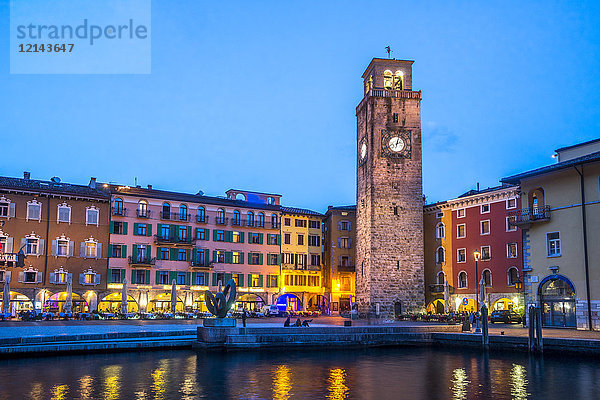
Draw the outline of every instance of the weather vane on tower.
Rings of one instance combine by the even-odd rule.
[[[388,59],[392,58],[391,57],[391,53],[392,51],[390,46],[386,46],[385,48],[387,52],[388,56]]]

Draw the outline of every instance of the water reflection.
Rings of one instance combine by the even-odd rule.
[[[122,370],[122,366],[118,365],[112,365],[104,368],[103,374],[104,376],[104,394],[103,398],[106,400],[115,400],[119,398],[120,380],[120,375]]]
[[[337,400],[341,400],[346,399],[349,391],[349,389],[345,384],[346,377],[346,373],[344,369],[338,368],[334,368],[336,369],[331,369],[329,379],[329,393],[327,397],[328,399]]]
[[[167,370],[160,368],[153,370],[152,374],[152,390],[154,393],[154,400],[163,400],[166,390],[166,382],[165,377]]]
[[[273,375],[273,399],[278,400],[286,400],[290,398],[290,392],[292,388],[291,381],[291,375],[290,371],[288,367],[284,365],[279,365],[281,366],[277,366]]]
[[[469,382],[467,378],[467,374],[465,368],[458,368],[453,370],[452,377],[451,385],[454,400],[462,400],[467,398],[467,389]]]
[[[94,379],[89,375],[83,375],[79,380],[80,386],[79,384],[80,399],[91,399],[93,398],[92,393],[93,395],[93,383]]]
[[[527,391],[527,387],[528,381],[526,377],[526,369],[522,365],[515,364],[514,363],[510,373],[511,389],[511,394],[512,398],[516,400],[520,400],[527,399],[528,394]]]
[[[68,385],[55,385],[51,390],[51,399],[54,400],[65,400],[68,393],[69,389]]]

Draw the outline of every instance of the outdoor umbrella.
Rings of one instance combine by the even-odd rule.
[[[122,314],[127,314],[128,301],[127,300],[127,281],[125,278],[122,283],[122,293],[121,310]]]
[[[445,278],[444,285],[444,308],[446,313],[449,313],[451,304],[450,306],[449,287],[448,282]]]
[[[9,312],[10,312],[10,281],[11,279],[9,274],[6,274],[5,282],[3,290],[3,301],[2,312],[5,314]]]
[[[66,292],[67,290],[67,295],[63,308],[63,312],[66,313],[71,313],[72,307],[72,294],[73,296],[72,289],[72,275],[68,273],[67,280],[67,287]]]
[[[174,315],[175,311],[177,302],[176,283],[175,279],[172,280],[171,297],[171,311]]]

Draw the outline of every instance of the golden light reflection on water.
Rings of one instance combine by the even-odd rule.
[[[286,365],[279,365],[275,370],[273,376],[273,399],[278,400],[285,400],[291,398],[290,392],[292,387],[291,382],[291,373],[289,369]]]
[[[528,395],[527,390],[528,381],[526,377],[526,369],[521,365],[513,364],[510,374],[510,387],[512,399],[519,400],[527,399]]]
[[[66,400],[69,389],[68,385],[62,384],[64,385],[55,385],[51,390],[51,399],[54,400]]]
[[[154,393],[154,399],[158,400],[162,400],[165,398],[166,386],[166,381],[165,377],[166,373],[166,370],[162,368],[158,368],[152,372],[151,377],[152,375],[152,389]]]
[[[84,375],[79,379],[80,389],[80,398],[83,399],[92,399],[93,384],[93,378],[89,375]]]
[[[465,368],[458,368],[453,370],[451,384],[452,382],[452,391],[454,400],[460,400],[467,399],[467,387],[470,382],[467,378],[467,374]]]
[[[31,392],[30,390],[29,398],[32,400],[41,400],[44,396],[43,397],[44,392],[42,383],[40,382],[34,382],[32,385]]]
[[[349,388],[345,385],[346,377],[346,371],[340,368],[330,369],[330,375],[328,381],[328,392],[327,399],[340,400],[346,399],[349,393]]]
[[[103,374],[105,378],[104,379],[104,389],[103,396],[105,400],[115,400],[119,398],[120,383],[122,370],[122,366],[118,365],[112,365],[104,368]]]

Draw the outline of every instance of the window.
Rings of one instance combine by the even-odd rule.
[[[278,218],[277,214],[272,214],[271,216],[271,220],[272,228],[279,228]]]
[[[186,205],[182,204],[181,204],[179,208],[179,219],[182,221],[187,221],[188,219],[188,209]]]
[[[197,221],[200,222],[206,222],[206,219],[205,208],[201,206],[199,207],[198,208]]]
[[[232,237],[232,242],[235,243],[239,243],[243,240],[241,240],[240,232],[234,231],[233,230]]]
[[[63,239],[58,239],[57,242],[57,256],[68,256],[69,240]]]
[[[113,215],[124,215],[123,200],[120,198],[115,198],[115,199],[113,203]]]
[[[171,215],[170,214],[170,204],[165,202],[162,206],[161,218],[164,219],[170,219]]]
[[[31,237],[26,239],[26,243],[25,252],[26,255],[36,255],[38,254],[39,244],[39,240],[40,239]]]
[[[297,245],[304,245],[304,235],[302,234],[298,234],[297,237]]]
[[[112,232],[114,234],[123,234],[124,232],[124,227],[123,222],[119,221],[112,221],[111,220],[113,229]]]
[[[215,258],[214,262],[219,263],[224,263],[225,252],[220,250],[219,251],[215,251]]]
[[[199,240],[207,240],[207,238],[206,231],[203,229],[196,228],[196,239]]]
[[[445,263],[445,249],[442,247],[438,247],[436,251],[436,262],[437,264],[441,264]]]
[[[510,224],[511,217],[506,217],[506,230],[507,232],[516,231],[517,229],[517,227]]]
[[[284,221],[284,225],[287,226],[291,226],[291,219],[289,218],[285,218]]]
[[[309,228],[314,229],[320,229],[321,227],[321,225],[320,221],[316,220],[310,220],[309,223]]]
[[[41,203],[37,202],[36,200],[32,200],[32,201],[27,202],[27,220],[41,220]]]
[[[164,285],[168,285],[169,283],[169,275],[168,271],[158,271],[157,276],[157,280],[156,284]]]
[[[457,262],[462,263],[466,262],[466,249],[464,248],[462,248],[457,250]]]
[[[260,212],[257,217],[257,226],[260,227],[264,227],[265,219],[264,213]]]
[[[61,266],[60,270],[55,270],[54,275],[55,273],[54,279],[54,283],[57,284],[63,284],[67,283],[68,272],[63,270]]]
[[[232,253],[232,263],[236,264],[240,264],[241,262],[241,257],[240,252],[234,251]]]
[[[83,273],[83,280],[82,284],[87,285],[95,285],[99,283],[99,279],[98,277],[98,282],[96,277],[98,275],[90,269]]]
[[[398,113],[393,113],[392,118],[393,123],[398,123]]]
[[[514,286],[519,279],[519,276],[518,271],[516,267],[510,267],[507,271],[507,277],[508,285],[510,286]]]
[[[248,263],[252,265],[258,265],[260,264],[261,254],[259,253],[247,253],[249,254],[249,258]]]
[[[86,225],[98,225],[99,215],[99,210],[93,206],[89,208],[86,208]]]
[[[159,258],[162,260],[168,260],[169,258],[169,249],[167,248],[160,248],[159,251]]]
[[[168,225],[162,225],[160,234],[162,239],[164,240],[168,240],[170,236],[170,226]]]
[[[393,89],[393,76],[391,71],[387,70],[384,73],[383,78],[384,76],[384,89],[388,89],[389,90]]]
[[[131,283],[139,284],[143,284],[147,283],[146,281],[145,270],[135,270],[134,280],[135,281]]]
[[[204,286],[205,284],[204,273],[195,273],[194,276],[194,280],[193,284],[199,286]]]
[[[225,281],[225,274],[223,273],[215,273],[216,277],[217,283],[223,284],[227,283]]]
[[[480,234],[482,235],[486,235],[490,234],[490,221],[488,220],[483,220],[485,221],[480,221]]]
[[[547,233],[547,251],[548,257],[553,257],[560,256],[561,254],[560,233],[558,232],[550,232],[552,233]]]
[[[443,218],[444,214],[443,212],[440,212],[436,213],[436,218]]]
[[[394,77],[394,89],[397,90],[402,90],[403,88],[403,72],[401,71],[396,71]]]
[[[514,199],[507,199],[506,202],[506,209],[514,209],[518,206],[517,205],[516,199],[512,198]]]
[[[232,224],[235,225],[240,225],[241,221],[241,214],[239,210],[235,210],[233,213],[233,219]]]
[[[147,262],[149,253],[149,246],[145,245],[138,245],[137,248],[134,244],[134,246],[137,250],[137,256],[135,261],[138,262]]]
[[[267,244],[271,245],[275,245],[279,244],[278,241],[278,235],[276,234],[268,234],[267,237]]]
[[[176,284],[179,285],[185,285],[186,283],[186,273],[184,272],[179,272],[177,273]]]
[[[443,239],[445,236],[445,225],[441,222],[437,224],[436,229],[436,238],[439,239]]]
[[[351,248],[351,239],[346,237],[341,237],[343,238],[339,238],[338,241],[339,248],[345,248],[347,249]]]
[[[462,271],[461,271],[458,276],[458,288],[467,288],[467,276],[466,272]]]
[[[63,222],[70,223],[71,217],[71,207],[66,205],[66,203],[62,203],[64,204],[58,206],[58,216],[57,221],[59,222]]]
[[[485,261],[486,260],[490,260],[491,258],[491,251],[490,246],[482,246],[481,249],[481,260]]]
[[[146,236],[147,234],[147,228],[146,224],[137,224],[137,229],[135,233],[137,235],[142,236]]]
[[[233,279],[236,285],[236,286],[240,286],[240,276],[242,276],[242,274],[232,274],[231,279]]]
[[[218,209],[217,212],[217,221],[215,221],[219,224],[225,224],[225,211],[222,209]]]
[[[317,254],[311,254],[310,257],[310,265],[313,266],[320,266],[321,264],[321,256]]]
[[[490,211],[490,205],[488,204],[482,204],[480,207],[480,213],[482,214],[491,212]]]
[[[269,265],[277,265],[279,264],[278,259],[278,254],[268,254],[269,261]]]
[[[251,283],[252,287],[260,287],[262,286],[262,282],[261,276],[256,274],[252,274],[251,277]]]
[[[123,245],[118,245],[114,244],[110,247],[112,247],[112,252],[110,256],[113,258],[123,258],[124,254],[124,252]]]
[[[140,200],[138,204],[137,215],[138,217],[147,218],[148,216],[148,205],[146,201],[144,200]]]
[[[458,209],[457,212],[457,218],[461,218],[465,217],[465,210],[464,208],[462,209]]]
[[[121,269],[112,269],[111,271],[110,282],[117,283],[118,283],[122,282],[121,277]]]
[[[294,259],[293,254],[289,253],[283,253],[283,263],[286,264],[294,264]]]
[[[179,226],[178,231],[178,238],[180,242],[186,242],[188,239],[188,227],[186,226]]]
[[[458,225],[457,226],[457,238],[464,238],[466,235],[466,225],[464,224],[460,224]]]
[[[85,244],[85,253],[84,253],[86,258],[96,258],[97,256],[97,243],[94,241],[86,241]]]
[[[25,271],[24,274],[24,283],[37,283],[37,277],[38,273],[35,271]]]
[[[305,267],[306,265],[306,254],[296,254],[296,265],[300,267]]]
[[[436,283],[439,285],[444,285],[445,283],[445,274],[443,271],[439,271],[436,277]]]
[[[4,201],[0,201],[0,217],[8,217],[9,213],[9,205],[10,203],[3,200]]]
[[[350,256],[344,255],[340,257],[340,266],[349,266],[351,265],[350,260]]]
[[[271,205],[275,204],[275,199],[273,197],[269,196],[267,199],[267,204]]]
[[[268,285],[269,287],[274,288],[278,287],[278,276],[276,275],[267,275]]]
[[[222,230],[219,230],[215,231],[215,241],[224,241],[224,231]]]
[[[484,286],[487,287],[491,287],[492,285],[491,275],[491,271],[488,269],[487,269],[482,272],[482,276],[484,281]]]
[[[348,221],[340,221],[339,224],[339,230],[345,231],[349,231],[350,229],[350,222]]]
[[[250,226],[254,226],[254,213],[250,211],[247,214],[247,225]]]
[[[516,258],[517,256],[517,243],[508,243],[507,246],[507,257],[510,258]]]
[[[179,261],[186,261],[187,257],[186,256],[186,250],[184,249],[178,249],[178,254],[177,252],[178,260]]]
[[[308,235],[308,245],[310,246],[317,247],[321,245],[321,237],[317,235]]]
[[[291,244],[291,234],[289,233],[284,233],[284,244]]]
[[[262,240],[261,239],[261,234],[257,233],[250,233],[251,243],[254,244],[261,244]]]
[[[306,227],[307,225],[307,221],[303,219],[295,219],[295,227]]]

